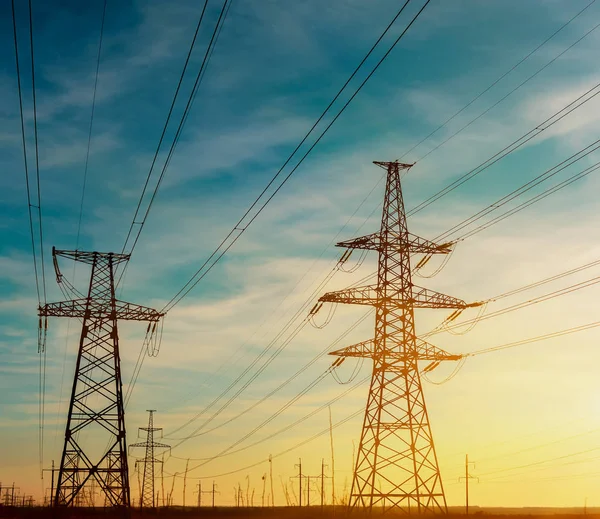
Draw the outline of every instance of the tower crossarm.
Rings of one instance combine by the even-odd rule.
[[[416,338],[416,344],[418,360],[439,361],[453,361],[460,360],[463,356],[459,354],[452,354],[419,338]],[[376,357],[374,340],[370,339],[341,349],[330,352],[329,355],[344,357],[372,358]],[[401,358],[414,355],[399,352],[394,350],[391,350],[386,353],[387,358]]]
[[[161,448],[170,449],[171,447],[172,446],[166,444],[155,442],[147,443],[149,442],[137,442],[139,443],[134,443],[129,445],[129,448],[134,448],[141,447],[145,448],[149,445],[155,448]]]
[[[400,307],[456,309],[462,309],[470,307],[480,306],[482,302],[468,303],[460,299],[427,289],[413,285],[412,296],[410,299],[402,300],[392,297],[384,299],[378,296],[376,285],[368,285],[370,286],[355,287],[339,291],[329,292],[320,297],[318,301],[325,302],[356,304],[376,306],[382,302]]]
[[[385,249],[408,249],[411,253],[420,254],[447,254],[451,252],[453,243],[449,242],[438,244],[433,242],[409,233],[409,240],[407,244],[401,236],[392,234],[388,234],[387,239],[382,237],[380,231],[372,234],[337,243],[336,246],[346,248],[353,249],[372,250],[381,251]]]
[[[105,318],[109,319],[114,318],[122,320],[139,321],[147,321],[154,322],[159,320],[164,314],[150,308],[135,304],[122,301],[116,300],[115,305],[115,316],[109,301],[90,301],[86,298],[81,298],[72,300],[53,303],[49,303],[39,307],[38,312],[39,316],[46,317],[66,317],[85,318],[91,315],[98,318]]]
[[[342,303],[368,305],[377,305],[378,302],[376,290],[376,286],[365,286],[361,287],[356,287],[339,291],[329,292],[319,298],[320,303],[321,302]]]
[[[114,265],[130,259],[130,254],[107,253],[82,251],[78,250],[60,250],[53,247],[53,256],[56,257],[58,256],[85,263],[92,264],[96,258],[101,259],[111,259],[113,264]]]
[[[414,285],[413,286],[412,294],[413,300],[413,306],[417,308],[431,308],[454,309],[462,309],[480,306],[482,302],[467,303],[460,299],[428,289]]]

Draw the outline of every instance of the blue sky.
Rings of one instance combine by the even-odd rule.
[[[352,215],[383,174],[370,161],[397,159],[550,36],[590,1],[433,1],[286,186],[206,279],[167,316],[161,354],[146,361],[127,413],[129,441],[146,420],[145,408],[157,408],[157,422],[172,431],[220,393],[280,330],[333,265],[340,252],[328,245],[345,224],[340,239],[376,230],[382,185]],[[186,125],[126,275],[122,298],[161,308],[215,248],[291,152],[397,11],[398,2],[338,0],[327,3],[234,0]],[[196,1],[139,1],[124,4],[108,1],[79,246],[84,249],[120,251],[154,153],[201,7]],[[457,377],[443,386],[427,385],[426,393],[443,472],[453,483],[466,450],[482,459],[493,442],[513,442],[507,453],[600,427],[592,366],[598,359],[592,332],[469,361]],[[37,437],[36,299],[29,237],[10,7],[0,6],[0,149],[4,171],[0,178],[0,389],[0,481],[16,481],[39,496]],[[53,277],[50,247],[75,248],[103,2],[40,2],[33,0],[41,187],[48,301],[63,299]],[[405,204],[409,209],[528,131],[598,82],[597,55],[600,32],[595,30],[489,112],[427,157],[423,156],[564,51],[600,21],[600,6],[594,4],[450,123],[403,159],[418,162],[404,181]],[[468,300],[479,300],[597,258],[597,181],[594,174],[461,244],[441,276],[416,282]],[[510,156],[409,220],[412,232],[432,238],[597,139],[599,106],[596,98]],[[480,325],[467,336],[438,336],[435,343],[452,351],[468,351],[593,321],[594,288]],[[220,419],[232,416],[274,388],[365,313],[365,308],[338,308],[332,323],[323,330],[304,329]],[[59,458],[67,395],[73,368],[78,324],[53,320],[49,329],[45,463]],[[546,483],[537,481],[524,496],[519,475],[501,486],[482,480],[477,503],[484,505],[574,505],[584,501],[571,487],[558,491],[564,469],[550,467]],[[204,457],[233,442],[326,369],[330,361],[325,357],[250,417],[181,446],[173,453],[182,458]],[[235,460],[223,458],[189,476],[208,477],[258,461],[328,426],[323,414]],[[309,394],[255,437],[288,424],[343,390],[329,377],[319,392]],[[352,441],[358,441],[360,418],[339,429],[336,477],[340,493],[350,472]],[[144,331],[144,325],[122,326],[124,378],[129,381]],[[316,464],[329,453],[324,439],[282,457],[276,473],[288,478],[299,455]],[[352,85],[356,88],[423,2],[414,1]],[[210,0],[205,25],[189,68],[197,70],[221,5]],[[375,258],[371,256],[355,274],[337,274],[325,290],[339,289],[374,271]],[[364,405],[365,387],[332,406],[335,421]],[[27,64],[27,5],[17,1],[20,53]],[[29,151],[32,134],[30,72],[22,66]],[[218,480],[225,490],[248,476],[257,485],[266,467]],[[63,270],[79,288],[85,286],[87,270],[63,262]],[[344,340],[349,344],[372,336],[372,320],[367,320]],[[445,316],[418,315],[418,332],[427,331]],[[550,458],[579,449],[560,442],[539,456]],[[447,486],[449,504],[461,504],[461,488]],[[506,468],[529,463],[520,453],[504,461]],[[182,471],[185,463],[173,458],[167,470]],[[598,481],[592,475],[582,480],[591,493]],[[575,401],[565,400],[564,387],[582,396]],[[575,168],[552,180],[548,186],[576,172]],[[184,80],[183,93],[190,91],[192,74]],[[175,108],[175,122],[184,108],[180,101]],[[581,472],[594,473],[592,461]],[[231,356],[217,376],[210,376]]]

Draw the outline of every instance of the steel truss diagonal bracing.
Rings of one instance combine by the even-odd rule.
[[[88,264],[92,267],[87,297],[64,302],[47,304],[39,308],[39,316],[77,317],[82,321],[82,327],[66,427],[64,444],[57,485],[53,501],[55,506],[76,506],[81,500],[85,487],[95,481],[104,495],[105,505],[126,507],[130,505],[130,490],[129,486],[123,394],[117,324],[119,319],[142,321],[156,321],[163,317],[161,313],[151,309],[119,301],[115,297],[114,271],[116,265],[129,259],[129,255],[108,253],[52,250],[58,283],[63,283],[56,258],[64,257]]]
[[[412,165],[395,162],[374,162],[388,171],[380,232],[338,243],[340,247],[376,250],[379,256],[377,284],[328,293],[319,298],[323,302],[346,303],[372,305],[376,308],[375,338],[331,353],[343,357],[370,357],[373,362],[371,381],[355,468],[349,505],[350,509],[362,508],[411,513],[445,513],[447,506],[419,372],[418,360],[458,360],[460,356],[450,354],[415,337],[414,308],[449,308],[462,309],[479,303],[468,304],[461,300],[413,285],[411,277],[411,254],[449,254],[452,244],[444,243],[439,245],[408,233],[399,173]]]

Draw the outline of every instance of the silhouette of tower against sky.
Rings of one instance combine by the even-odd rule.
[[[39,316],[74,317],[81,321],[82,327],[66,427],[64,445],[54,499],[54,506],[74,506],[77,497],[94,478],[108,506],[129,506],[130,502],[124,409],[117,320],[145,321],[156,322],[164,315],[155,310],[116,299],[114,276],[116,266],[129,260],[128,254],[56,250],[53,247],[53,257],[58,283],[62,287],[63,280],[58,265],[58,256],[91,265],[91,274],[87,295],[81,294],[69,284],[69,288],[77,298],[71,300],[47,304],[39,308]]]
[[[131,443],[130,448],[145,448],[145,457],[137,462],[143,463],[143,475],[140,502],[140,507],[153,508],[157,507],[155,491],[155,464],[162,464],[162,460],[156,458],[155,453],[157,449],[170,449],[170,445],[154,442],[154,434],[159,431],[162,437],[162,428],[154,428],[153,415],[156,410],[148,410],[149,413],[148,426],[144,428],[139,428],[140,431],[146,432],[146,441],[132,444]]]
[[[414,323],[414,308],[463,309],[480,303],[468,304],[464,301],[412,284],[410,259],[412,254],[449,254],[451,243],[437,244],[408,233],[399,174],[413,166],[396,162],[374,162],[387,171],[387,177],[380,232],[338,243],[337,246],[351,249],[374,250],[379,253],[377,285],[361,286],[325,294],[319,300],[323,302],[360,304],[375,306],[375,338],[331,353],[343,357],[367,357],[373,360],[372,375],[354,473],[349,505],[350,509],[362,508],[411,513],[445,513],[447,507],[422,387],[418,360],[455,360],[459,358],[416,338]]]

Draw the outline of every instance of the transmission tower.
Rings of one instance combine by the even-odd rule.
[[[480,303],[468,304],[461,300],[414,285],[411,278],[410,254],[449,254],[451,243],[437,244],[408,233],[399,173],[413,166],[396,162],[374,162],[388,172],[380,232],[338,243],[338,247],[379,251],[377,285],[362,286],[325,294],[319,300],[323,302],[348,303],[375,306],[375,338],[331,353],[343,357],[365,357],[373,360],[372,376],[355,468],[349,505],[350,509],[379,507],[387,511],[426,513],[447,512],[447,507],[419,373],[418,360],[436,361],[460,359],[459,355],[452,355],[416,337],[414,326],[414,308],[463,309]]]
[[[125,254],[57,250],[53,247],[53,258],[58,282],[62,289],[65,284],[58,266],[58,257],[63,257],[91,265],[91,275],[86,297],[69,284],[67,288],[79,297],[71,300],[47,304],[39,308],[39,316],[72,317],[80,319],[82,324],[78,353],[65,434],[65,438],[54,502],[54,506],[73,506],[76,498],[91,479],[95,479],[104,495],[104,502],[111,506],[130,506],[130,496],[118,331],[117,326],[118,320],[157,322],[163,315],[155,310],[116,299],[115,294],[114,272],[116,266],[128,260],[130,256]]]
[[[146,432],[146,441],[130,445],[130,448],[145,448],[145,457],[137,462],[143,463],[144,468],[142,484],[141,507],[145,507],[152,508],[156,507],[156,496],[154,491],[155,473],[155,464],[161,464],[162,460],[155,458],[155,449],[170,449],[170,445],[154,442],[154,433],[160,431],[162,437],[162,428],[153,428],[153,414],[156,410],[147,410],[149,413],[148,427],[138,429]]]

